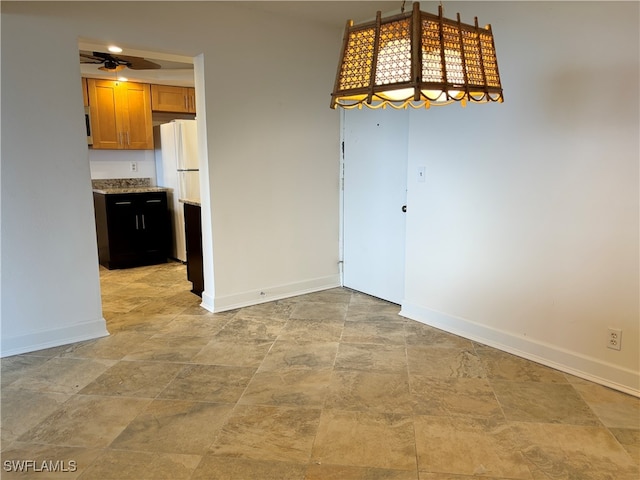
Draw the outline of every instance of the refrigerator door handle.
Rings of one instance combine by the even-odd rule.
[[[177,165],[177,169],[180,170],[183,168],[183,146],[182,129],[180,123],[174,123],[175,135],[176,155]]]

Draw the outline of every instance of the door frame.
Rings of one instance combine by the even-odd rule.
[[[340,285],[344,288],[344,223],[345,219],[344,208],[344,184],[345,162],[344,154],[345,152],[345,110],[342,108],[339,109],[339,159],[339,262],[338,260]]]

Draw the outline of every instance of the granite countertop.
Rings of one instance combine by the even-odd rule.
[[[151,185],[151,178],[120,178],[118,179],[102,179],[92,180],[92,184],[93,192],[101,194],[114,194],[137,193],[162,192],[168,192],[173,190],[171,188],[155,186]]]
[[[201,200],[189,199],[180,198],[179,201],[181,203],[187,204],[200,207],[201,205]]]
[[[150,186],[148,187],[123,187],[101,188],[93,188],[93,192],[101,194],[114,194],[137,193],[162,192],[168,192],[173,190],[167,187],[158,187]]]

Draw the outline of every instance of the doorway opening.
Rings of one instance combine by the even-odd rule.
[[[176,315],[178,310],[201,314],[200,298],[191,293],[191,282],[187,281],[186,267],[183,262],[169,258],[168,263],[125,269],[109,270],[101,265],[99,271],[103,313],[109,331],[121,329],[125,324],[130,326],[150,320],[161,321]],[[107,43],[94,40],[80,40],[78,44],[82,78],[143,84],[149,88],[169,86],[178,89],[189,89],[193,94],[187,106],[189,111],[170,111],[164,107],[151,109],[152,127],[158,129],[160,125],[177,120],[195,121],[200,132],[205,132],[205,112],[202,92],[195,93],[196,86],[204,86],[203,57],[191,57],[133,48],[124,48],[123,52],[112,54],[124,63],[136,58],[157,65],[152,68],[130,68],[126,65],[117,71],[99,60],[103,57],[95,52],[107,52]],[[158,153],[155,148],[137,149],[102,149],[89,146],[88,153],[92,183],[97,180],[120,179],[125,183],[130,179],[140,180],[141,184],[156,186],[161,184],[158,179]],[[195,147],[201,164],[206,164],[206,142],[197,140]],[[205,171],[196,184],[203,193],[208,192],[208,179]],[[126,74],[126,80],[118,79]]]

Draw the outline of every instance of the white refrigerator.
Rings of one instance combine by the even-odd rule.
[[[183,204],[180,199],[200,202],[199,163],[197,151],[197,129],[195,120],[174,120],[155,128],[155,156],[157,179],[157,186],[167,187],[172,189],[168,194],[168,204],[172,219],[173,233],[173,244],[172,257],[183,262],[186,260],[185,230]]]

